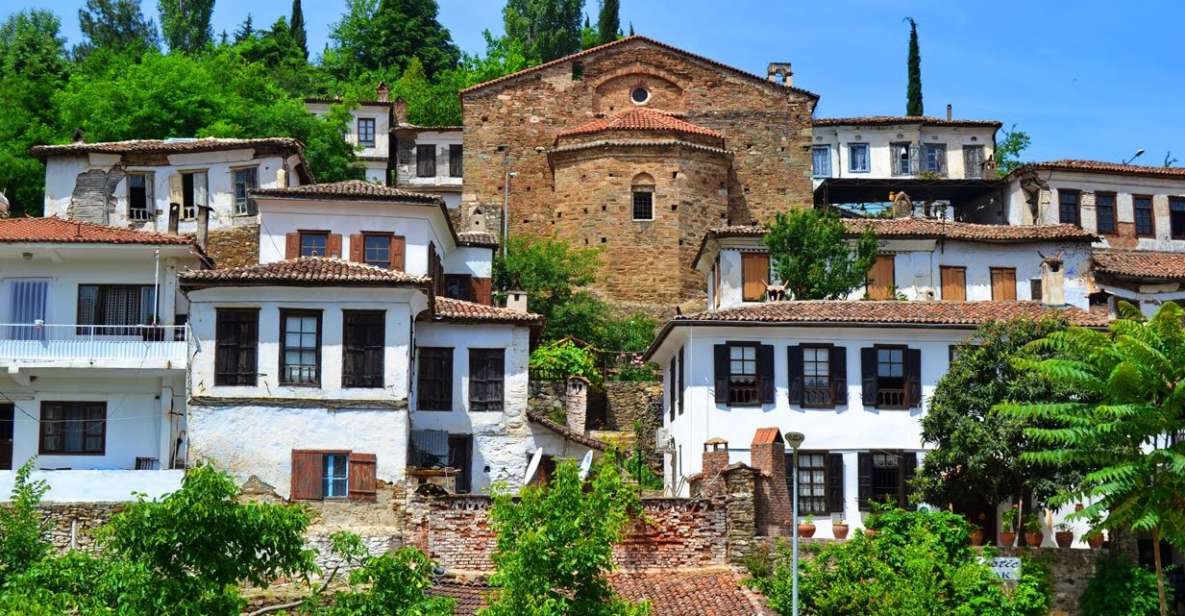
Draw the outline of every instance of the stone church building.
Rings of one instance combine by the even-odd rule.
[[[766,79],[641,36],[632,36],[462,90],[465,178],[461,208],[465,228],[499,232],[504,197],[508,204],[509,233],[561,238],[579,247],[600,247],[603,255],[599,289],[611,299],[663,308],[704,296],[702,280],[690,266],[701,239],[711,227],[766,221],[777,211],[812,205],[811,162],[811,116],[819,96],[792,86],[789,64],[772,63]]]

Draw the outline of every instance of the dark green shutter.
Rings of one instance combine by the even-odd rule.
[[[830,350],[829,358],[830,366],[830,376],[833,389],[833,406],[843,406],[847,404],[847,399],[848,393],[847,388],[846,347],[840,346],[833,346]]]
[[[877,373],[877,356],[876,349],[871,347],[861,349],[862,398],[863,405],[868,408],[875,407],[877,403],[878,392]]]
[[[912,507],[909,502],[910,484],[915,475],[918,460],[916,452],[904,452],[901,457],[901,461],[900,466],[902,475],[902,479],[899,494],[899,505],[904,508],[911,509]]]
[[[844,510],[844,466],[842,453],[827,453],[826,458],[826,485],[828,508],[829,512],[843,514]]]
[[[858,498],[860,510],[869,510],[869,504],[872,494],[872,480],[873,468],[872,453],[858,453]]]
[[[714,345],[714,354],[715,400],[716,404],[723,404],[727,405],[729,400],[729,346],[725,344]]]
[[[775,400],[775,387],[774,370],[773,347],[770,345],[759,345],[757,351],[757,367],[759,382],[761,401],[763,403],[773,403]]]
[[[804,385],[803,366],[804,353],[801,346],[793,345],[788,347],[788,385],[789,403],[793,405],[799,405],[803,404],[803,389]]]
[[[921,385],[920,381],[921,373],[921,351],[918,349],[907,349],[905,353],[905,380],[907,400],[907,404],[910,408],[921,405],[922,400]]]

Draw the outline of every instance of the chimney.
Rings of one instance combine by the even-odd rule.
[[[525,291],[517,290],[507,291],[505,307],[516,312],[528,313],[527,302],[527,295]]]
[[[388,85],[384,82],[380,82],[376,89],[376,94],[378,102],[389,102],[389,89]]]
[[[767,68],[767,79],[771,82],[779,82],[786,86],[792,86],[792,76],[791,63],[787,62],[770,62]]]
[[[704,444],[704,450],[702,455],[701,482],[701,496],[708,498],[725,494],[725,483],[720,473],[729,465],[728,442],[720,437],[714,437],[707,440]]]
[[[767,536],[784,536],[790,532],[791,516],[791,501],[786,476],[787,461],[785,451],[785,443],[778,427],[758,428],[750,449],[751,466],[760,471],[761,475],[756,506],[757,528]]]
[[[393,105],[395,122],[397,126],[407,124],[407,103],[401,98],[397,98]]]
[[[573,375],[568,377],[566,385],[565,408],[565,414],[568,426],[572,430],[580,434],[586,434],[587,428],[587,402],[589,381],[581,376]]]
[[[85,142],[85,135],[83,130],[79,127],[74,130],[72,137],[72,143],[77,144]]]
[[[209,213],[211,208],[206,205],[200,205],[196,207],[196,242],[199,248],[204,252],[207,246],[209,225]]]
[[[1041,269],[1040,292],[1040,301],[1047,306],[1066,306],[1064,283],[1064,264],[1061,250],[1055,255],[1049,258],[1042,255],[1043,259]]]
[[[953,120],[953,105],[948,103],[946,106],[946,117],[947,121]]]
[[[277,170],[276,177],[276,188],[288,188],[288,172],[286,168],[281,168]]]

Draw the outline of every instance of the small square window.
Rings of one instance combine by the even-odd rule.
[[[640,221],[653,220],[654,216],[653,199],[653,191],[635,190],[633,193],[633,219]]]
[[[282,329],[281,368],[280,383],[287,385],[318,385],[320,381],[319,377],[320,359],[320,314],[306,311],[293,311],[281,310]]]
[[[869,150],[869,144],[865,143],[853,143],[849,145],[849,172],[865,173],[870,171]]]
[[[910,175],[914,173],[912,157],[912,144],[905,142],[899,142],[890,144],[890,148],[892,159],[892,175]]]
[[[366,264],[386,269],[390,267],[390,248],[391,240],[390,236],[384,235],[364,235],[364,253],[363,260]]]
[[[328,234],[323,232],[307,233],[302,232],[299,236],[300,242],[300,257],[323,257],[327,255],[326,249],[327,249]]]
[[[1137,237],[1155,237],[1155,226],[1152,197],[1148,196],[1133,196],[1135,230]]]
[[[375,119],[371,118],[359,118],[357,123],[358,133],[358,144],[364,147],[375,147]]]
[[[322,494],[324,498],[346,498],[348,494],[348,456],[344,454],[325,454],[323,458],[322,481]]]
[[[831,177],[831,148],[828,146],[814,146],[812,149],[812,176],[822,178]]]

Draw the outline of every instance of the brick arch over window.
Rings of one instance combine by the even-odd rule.
[[[631,181],[631,205],[632,219],[638,221],[654,220],[655,216],[655,181],[652,175],[643,172],[634,176]]]
[[[637,69],[627,72],[622,72],[601,81],[595,88],[593,107],[596,112],[609,114],[622,112],[640,106],[668,112],[682,113],[686,111],[685,89],[677,83],[659,72],[642,69]],[[631,99],[631,93],[638,88],[644,88],[648,95],[645,101],[641,104]]]

